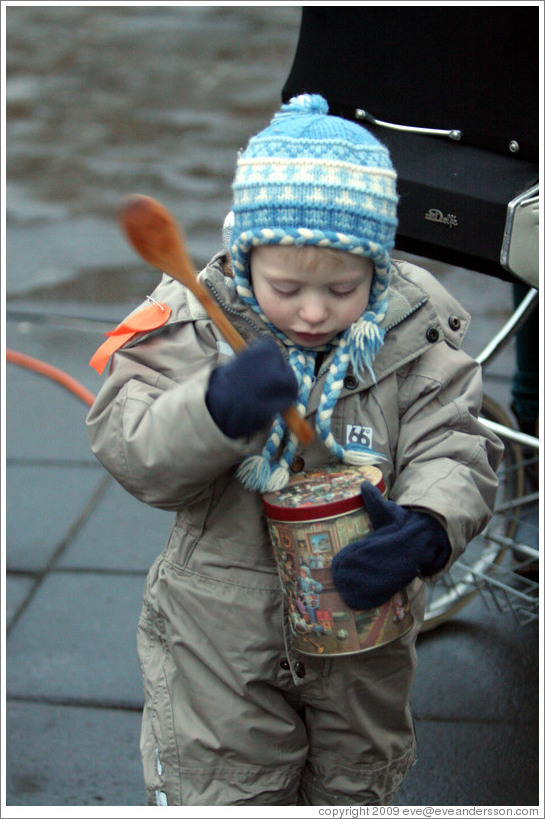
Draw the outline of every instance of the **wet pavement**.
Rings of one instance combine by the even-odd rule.
[[[228,207],[236,151],[275,111],[295,47],[299,15],[297,7],[106,7],[101,10],[77,6],[7,9],[7,109],[7,217],[6,346],[54,364],[96,394],[102,379],[86,364],[107,330],[143,299],[159,278],[124,245],[112,216],[121,196],[137,190],[159,198],[176,213],[185,229],[195,264],[199,266],[218,249],[222,218]],[[61,386],[16,365],[6,366],[5,494],[6,498],[6,675],[6,806],[143,806],[145,798],[138,749],[142,692],[135,645],[136,627],[146,572],[166,541],[172,515],[145,506],[120,489],[90,454],[84,423],[87,406]],[[396,805],[534,806],[539,804],[539,647],[537,622],[521,625],[513,615],[498,612],[489,596],[476,598],[445,625],[418,638],[419,667],[412,701],[419,742],[419,760],[397,796]],[[508,314],[512,298],[509,284],[430,262],[429,266],[474,315],[465,348],[477,354]],[[486,372],[485,389],[508,411],[514,348],[510,344]]]

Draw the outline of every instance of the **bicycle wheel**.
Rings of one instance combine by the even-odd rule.
[[[482,533],[469,543],[462,557],[454,564],[449,573],[428,587],[423,632],[431,630],[446,621],[471,601],[478,592],[478,576],[492,572],[502,560],[507,548],[501,544],[503,538],[512,538],[517,524],[518,508],[513,502],[524,494],[524,468],[521,447],[505,438],[504,442],[505,450],[498,474],[499,483],[495,507],[503,511],[496,511],[486,528]],[[510,428],[514,427],[505,411],[491,398],[484,396],[481,417]]]

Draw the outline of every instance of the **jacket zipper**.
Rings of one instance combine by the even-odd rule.
[[[229,306],[225,303],[215,287],[210,281],[205,280],[205,285],[212,293],[219,306],[226,312],[234,316],[253,330],[258,336],[265,335],[265,331],[261,329],[248,318],[235,309]]]

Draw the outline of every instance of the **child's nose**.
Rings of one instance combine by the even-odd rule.
[[[300,308],[300,317],[309,324],[314,325],[322,323],[327,316],[327,308],[323,300],[319,298],[312,298],[312,297],[305,300],[305,301]]]

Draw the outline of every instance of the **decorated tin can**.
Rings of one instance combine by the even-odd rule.
[[[286,598],[294,648],[301,653],[326,657],[351,654],[367,651],[397,639],[407,632],[413,624],[407,593],[404,589],[383,605],[367,610],[356,610],[349,607],[338,592],[332,580],[331,563],[335,554],[347,544],[363,538],[373,529],[360,492],[361,481],[369,480],[384,493],[386,488],[382,474],[375,466],[350,467],[335,465],[294,475],[285,489],[263,495],[263,504],[283,591]]]

